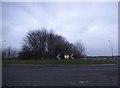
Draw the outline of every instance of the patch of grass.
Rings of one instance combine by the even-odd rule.
[[[117,64],[117,62],[112,60],[83,60],[79,59],[69,60],[71,59],[67,60],[63,59],[63,60],[52,59],[48,59],[42,60],[44,59],[40,60],[35,60],[37,59],[33,60],[2,60],[2,64],[35,64],[48,65],[58,65],[56,64],[60,65],[59,64],[63,65],[61,64],[66,65],[74,65],[87,64]]]

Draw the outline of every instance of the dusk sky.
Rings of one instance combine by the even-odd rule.
[[[2,5],[2,31],[3,43],[3,47],[7,47],[10,46],[15,48],[20,49],[24,38],[29,31],[38,29],[45,28],[49,31],[52,29],[57,34],[59,34],[65,37],[70,43],[74,43],[77,41],[81,41],[84,45],[86,48],[87,55],[111,55],[111,46],[109,40],[113,41],[112,42],[114,55],[118,55],[118,3],[116,2],[65,2],[25,2],[3,2]]]

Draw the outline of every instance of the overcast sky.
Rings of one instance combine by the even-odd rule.
[[[49,31],[49,30],[53,29],[55,33],[59,34],[65,37],[69,42],[74,43],[77,41],[80,41],[85,44],[87,55],[111,55],[111,49],[110,42],[107,41],[110,40],[112,41],[114,55],[118,55],[118,3],[116,2],[95,2],[75,2],[77,3],[69,2],[56,2],[58,3],[52,2],[47,3],[43,2],[26,2],[28,3],[22,2],[15,2],[17,3],[9,2],[5,2],[3,3],[2,4],[2,27],[3,43],[3,47],[7,47],[9,46],[14,47],[18,49],[20,49],[24,38],[29,31],[32,30],[40,29],[44,27],[45,28]]]

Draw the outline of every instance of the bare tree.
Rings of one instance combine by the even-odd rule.
[[[82,46],[81,43],[79,43],[75,45],[71,43],[69,43],[63,36],[53,33],[55,32],[51,30],[50,32],[47,32],[45,28],[44,29],[31,31],[28,33],[27,34],[23,42],[22,49],[19,55],[19,56],[30,59],[31,58],[51,58],[55,57],[56,54],[63,53],[61,54],[68,53],[75,53],[79,52],[81,56],[83,54],[84,50],[83,44]]]
[[[18,54],[18,52],[15,48],[9,47],[7,48],[2,50],[2,58],[17,58]]]
[[[85,56],[86,54],[86,50],[83,43],[80,41],[78,42],[77,43],[76,41],[75,46],[77,50],[79,55],[81,56]]]
[[[26,48],[27,50],[27,52],[32,52],[30,53],[29,54],[33,53],[32,54],[32,56],[36,58],[42,57],[44,55],[46,44],[47,33],[45,29],[40,30],[42,31],[36,30],[38,31],[34,30],[36,31],[31,31],[29,32],[24,40],[23,46],[22,50],[25,51]]]

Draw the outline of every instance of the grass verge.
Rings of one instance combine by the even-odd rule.
[[[60,65],[58,64],[63,65],[61,64],[66,65],[75,65],[88,64],[117,64],[117,62],[113,60],[80,60],[82,59],[70,60],[71,59],[67,60],[60,60],[54,59],[56,60],[53,59],[49,60],[51,59],[47,59],[43,60],[2,60],[2,64],[4,65],[5,64],[34,64],[47,65],[58,65],[56,64]]]

